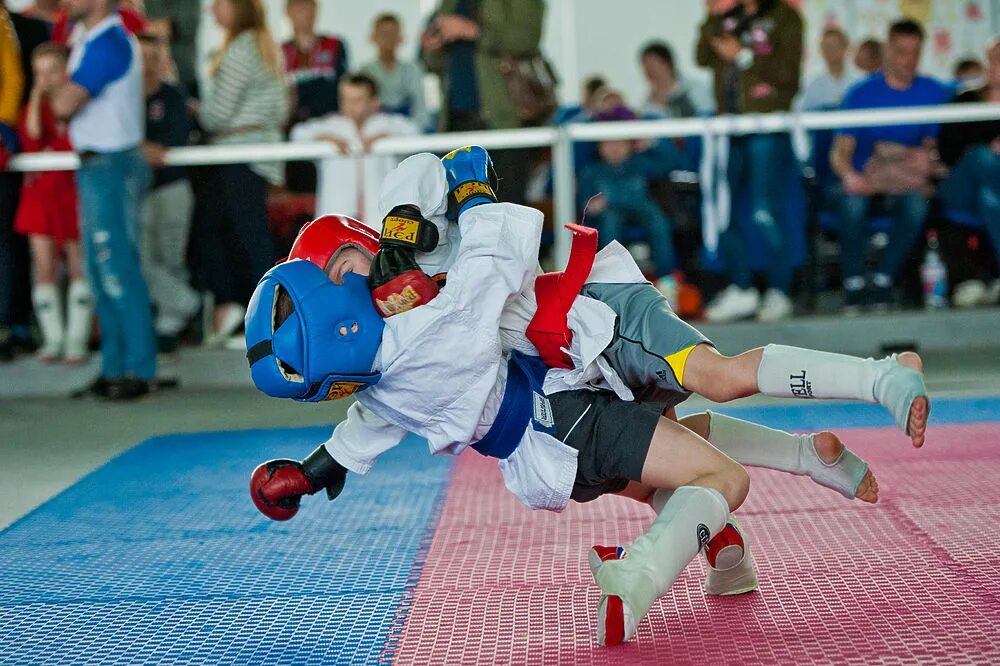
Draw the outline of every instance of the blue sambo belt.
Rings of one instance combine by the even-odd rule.
[[[503,459],[508,458],[516,449],[529,426],[552,435],[556,431],[551,406],[543,391],[544,377],[549,368],[537,357],[527,355],[513,350],[508,365],[508,371],[504,393],[498,413],[491,428],[480,441],[471,446],[482,455]]]

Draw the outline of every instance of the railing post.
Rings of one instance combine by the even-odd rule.
[[[553,257],[556,269],[563,269],[569,257],[571,238],[570,233],[563,226],[575,220],[575,178],[573,158],[573,141],[566,127],[558,127],[553,149],[554,224],[554,238]]]

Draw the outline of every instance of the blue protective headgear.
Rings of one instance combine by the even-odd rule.
[[[312,402],[337,399],[365,389],[379,381],[381,375],[373,370],[376,353],[381,343],[384,321],[374,306],[366,278],[354,273],[345,273],[343,285],[334,284],[322,269],[307,260],[292,260],[276,266],[267,272],[260,281],[249,304],[246,319],[247,356],[253,381],[257,388],[269,396]],[[284,291],[290,298],[295,310],[275,328],[278,298]]]

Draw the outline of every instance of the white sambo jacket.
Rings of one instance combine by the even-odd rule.
[[[379,200],[382,217],[397,205],[414,204],[439,228],[441,242],[435,251],[417,256],[422,269],[430,275],[447,272],[447,284],[432,302],[387,319],[376,364],[383,379],[360,394],[325,446],[332,457],[355,473],[367,473],[381,453],[397,445],[409,432],[427,439],[432,454],[456,455],[481,439],[493,424],[503,398],[510,350],[538,355],[523,333],[536,309],[534,287],[543,217],[538,210],[506,203],[481,205],[464,212],[457,225],[445,219],[447,183],[438,157],[424,153],[407,159],[385,179]],[[576,450],[548,434],[528,427],[514,453],[498,462],[507,488],[529,508],[561,511],[568,503],[576,474]],[[546,396],[564,390],[610,389],[628,401],[633,395],[601,355],[614,336],[615,314],[606,304],[581,296],[576,299],[568,318],[574,341],[568,352],[575,365],[574,369],[549,369],[543,386]],[[614,242],[599,253],[587,282],[646,283],[627,250]]]

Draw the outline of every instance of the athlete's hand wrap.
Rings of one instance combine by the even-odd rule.
[[[250,493],[255,506],[266,516],[274,520],[283,521],[292,518],[298,511],[301,497],[307,494],[311,495],[325,488],[330,501],[334,499],[343,491],[347,470],[330,456],[324,446],[320,446],[301,462],[286,459],[272,460],[258,466],[252,474],[250,482]]]
[[[467,146],[453,151],[442,158],[449,188],[447,218],[453,221],[458,220],[459,216],[470,208],[481,204],[497,202],[496,191],[497,178],[492,161],[487,151],[480,146]]]
[[[421,270],[415,259],[415,252],[429,252],[436,247],[438,240],[438,229],[423,217],[414,206],[397,206],[385,217],[381,239],[381,248],[374,258],[369,275],[369,284],[376,307],[384,317],[391,317],[428,302],[438,295],[440,287]]]

